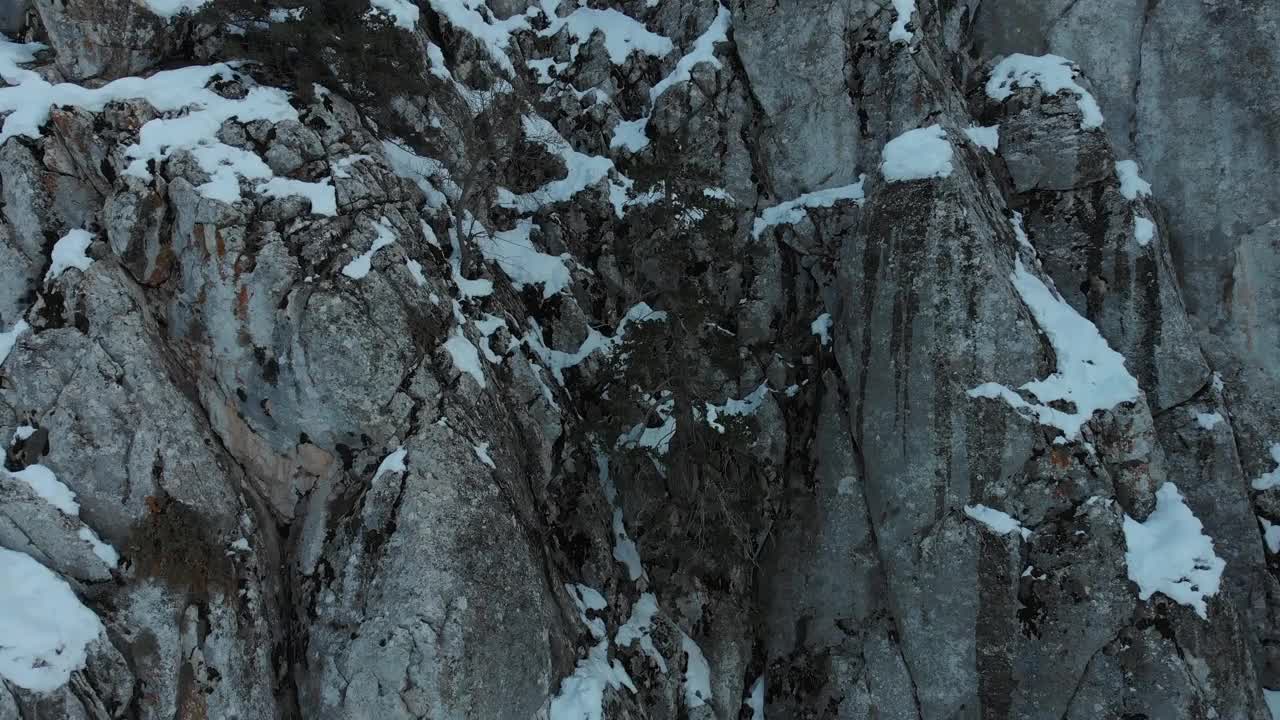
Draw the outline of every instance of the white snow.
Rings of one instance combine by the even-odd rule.
[[[485,0],[427,0],[435,12],[443,16],[452,25],[468,33],[481,43],[495,63],[505,72],[510,75],[514,74],[514,69],[506,53],[513,33],[519,30],[529,28],[528,19],[523,15],[516,15],[501,21],[495,19],[491,21],[477,10],[482,7],[492,18],[492,13],[488,11]]]
[[[1267,706],[1273,720],[1280,720],[1280,690],[1275,690],[1263,689],[1264,700]]]
[[[383,11],[394,19],[397,26],[410,31],[414,30],[420,13],[418,6],[409,0],[370,0],[371,6]]]
[[[1218,592],[1225,561],[1215,555],[1212,539],[1202,533],[1203,526],[1188,507],[1174,484],[1165,482],[1156,492],[1157,507],[1145,522],[1139,523],[1126,515],[1123,528],[1127,547],[1125,556],[1129,578],[1139,586],[1139,599],[1148,600],[1154,592],[1160,592],[1176,602],[1193,608],[1202,618],[1207,619],[1206,598]]]
[[[489,452],[490,443],[484,442],[473,446],[473,450],[479,461],[492,469],[496,469],[496,466]]]
[[[274,177],[269,180],[256,186],[256,192],[270,197],[281,198],[300,196],[309,200],[312,213],[331,217],[337,215],[336,190],[330,178],[317,182],[307,182],[289,178]],[[339,168],[334,172],[346,172],[345,169]]]
[[[615,508],[613,515],[613,531],[614,539],[613,558],[627,567],[629,579],[634,582],[645,575],[638,550],[634,542],[627,533],[625,527],[623,513],[620,508]]]
[[[87,657],[87,645],[104,632],[99,617],[81,603],[67,582],[27,555],[0,548],[0,639],[0,676],[15,685],[37,693],[49,693],[65,685],[73,672],[84,667]]]
[[[1189,410],[1190,415],[1203,430],[1212,430],[1220,423],[1226,421],[1219,412],[1205,413],[1194,410]]]
[[[669,670],[665,659],[655,646],[650,635],[654,618],[659,611],[655,595],[651,593],[643,593],[633,606],[630,618],[616,633],[614,641],[618,647],[629,647],[637,642],[641,650],[664,675]]]
[[[732,18],[730,11],[721,3],[718,8],[716,17],[704,32],[695,40],[693,48],[685,55],[681,57],[673,71],[657,83],[650,91],[650,101],[651,107],[663,93],[673,86],[690,80],[692,71],[698,65],[705,62],[718,69],[722,67],[721,61],[715,57],[715,44],[727,41]]]
[[[565,17],[557,16],[557,9],[561,0],[541,0],[542,11],[548,22],[548,27],[539,33],[541,37],[552,37],[564,29],[575,39],[570,46],[570,59],[576,60],[581,47],[589,41],[595,32],[603,34],[605,48],[614,65],[623,65],[632,53],[637,52],[656,57],[664,56],[672,51],[673,45],[669,39],[648,30],[644,24],[617,10],[579,7]]]
[[[212,0],[144,0],[144,3],[153,14],[167,19],[184,12],[195,12]]]
[[[752,234],[753,239],[757,239],[770,227],[781,225],[791,225],[802,221],[806,216],[806,208],[830,208],[843,201],[852,201],[861,206],[865,200],[864,185],[865,175],[861,175],[857,183],[806,193],[796,198],[765,209],[753,223]]]
[[[1270,454],[1272,459],[1278,466],[1271,471],[1262,474],[1251,482],[1251,487],[1256,490],[1266,490],[1280,485],[1280,443],[1273,443],[1270,449]],[[0,359],[4,356],[0,351]]]
[[[686,671],[683,678],[685,702],[687,708],[692,709],[709,704],[712,698],[710,682],[710,666],[698,645],[689,636],[682,633],[681,646],[687,657]]]
[[[1224,389],[1225,385],[1221,375],[1217,370],[1212,373],[1211,384],[1212,388],[1217,392],[1221,393]]]
[[[1005,512],[991,508],[982,504],[972,505],[966,505],[964,511],[967,516],[986,526],[996,533],[1001,535],[1018,532],[1024,540],[1030,537],[1032,531],[1022,526],[1020,522]]]
[[[468,279],[462,274],[461,261],[462,256],[460,239],[454,227],[450,227],[448,232],[451,245],[450,267],[452,279],[458,288],[460,297],[465,300],[473,298],[484,297],[492,294],[493,288],[492,282],[487,279]],[[482,237],[488,233],[466,210],[464,222],[468,223],[468,236]]]
[[[43,280],[47,282],[58,277],[66,270],[73,267],[84,273],[93,261],[85,252],[94,239],[94,235],[82,229],[73,229],[56,242],[51,253],[51,264]]]
[[[886,180],[893,182],[949,177],[952,172],[952,148],[942,127],[936,124],[931,126],[907,131],[887,143],[884,148],[881,171]]]
[[[423,272],[422,265],[417,261],[407,257],[405,259],[406,267],[413,279],[416,285],[421,286],[425,286],[427,282]]]
[[[610,143],[610,149],[621,148],[631,152],[638,152],[648,146],[649,142],[646,132],[649,117],[645,116],[636,120],[628,121],[620,121],[615,127]]]
[[[79,513],[79,507],[74,491],[60,481],[52,470],[43,465],[35,464],[16,472],[3,471],[8,478],[25,483],[40,497],[67,516],[78,517]]]
[[[1104,120],[1099,106],[1094,97],[1075,81],[1075,65],[1068,59],[1055,55],[1031,56],[1015,53],[1002,60],[994,69],[986,87],[986,94],[993,99],[1003,101],[1012,95],[1015,87],[1030,88],[1038,84],[1042,91],[1051,95],[1066,91],[1076,94],[1076,103],[1082,113],[1081,128],[1087,130],[1100,127]]]
[[[500,364],[503,358],[492,350],[490,343],[490,338],[497,330],[506,326],[506,321],[502,318],[486,312],[480,320],[473,320],[472,323],[481,334],[480,350],[487,361],[494,364]]]
[[[1135,213],[1133,217],[1134,219],[1134,233],[1136,241],[1139,245],[1144,247],[1150,244],[1156,234],[1156,225],[1150,220],[1140,216]]]
[[[457,188],[449,178],[449,174],[443,163],[437,160],[417,155],[400,143],[389,141],[383,141],[382,146],[390,170],[399,177],[413,181],[425,195],[428,208],[432,210],[439,210],[445,207],[448,202],[447,192],[456,192]],[[444,192],[437,188],[437,184],[444,188]]]
[[[607,608],[607,602],[597,590],[581,584],[565,584],[565,588],[578,607],[580,619],[598,642],[590,651],[587,658],[579,660],[574,674],[561,681],[560,690],[551,702],[548,720],[604,720],[603,706],[605,693],[608,688],[620,689],[625,687],[634,693],[637,689],[618,659],[608,659],[609,642],[606,625],[603,619],[589,616],[588,611],[599,611]]]
[[[907,30],[906,27],[916,9],[914,0],[892,0],[895,13],[895,18],[889,33],[889,41],[894,42],[909,42],[913,37],[913,33]]]
[[[751,716],[749,720],[765,720],[766,679],[764,675],[760,675],[754,682],[751,687],[748,695],[743,704],[751,710]]]
[[[372,161],[372,157],[366,154],[352,154],[339,159],[333,163],[331,170],[333,177],[338,178],[347,179],[352,177],[349,169],[358,162],[363,161]]]
[[[762,382],[756,389],[742,399],[728,399],[724,404],[720,405],[705,403],[707,423],[719,433],[724,433],[726,428],[717,421],[721,416],[742,416],[754,414],[762,404],[769,390],[767,382]]]
[[[341,270],[342,274],[354,280],[360,280],[366,277],[370,271],[372,259],[377,251],[395,242],[396,238],[393,228],[384,216],[378,223],[374,223],[375,238],[369,249],[345,265]]]
[[[620,689],[625,687],[635,693],[636,689],[625,669],[617,659],[608,660],[608,640],[603,640],[590,650],[588,657],[579,661],[574,674],[561,681],[559,693],[551,701],[548,720],[605,720],[603,707],[605,691],[609,688]]]
[[[118,552],[110,545],[102,541],[100,537],[91,528],[86,525],[82,525],[78,532],[78,537],[88,543],[91,547],[95,555],[109,567],[113,568],[117,567],[119,560]]]
[[[1044,424],[1059,428],[1070,441],[1078,438],[1082,426],[1099,410],[1107,410],[1121,403],[1135,401],[1139,393],[1137,380],[1125,369],[1123,356],[1111,348],[1092,323],[1080,315],[1052,289],[1025,269],[1020,258],[1016,258],[1010,281],[1051,343],[1057,362],[1057,372],[1045,379],[1029,381],[1020,387],[1037,398],[1041,404],[1030,404],[1014,391],[998,383],[985,383],[968,391],[969,397],[1001,398],[1021,414]],[[1074,405],[1074,413],[1049,406],[1053,401],[1067,401]]]
[[[546,205],[569,200],[578,193],[606,178],[614,166],[610,159],[602,156],[593,156],[578,152],[560,135],[550,123],[540,116],[526,115],[523,121],[525,137],[542,145],[551,153],[560,157],[567,169],[566,177],[548,183],[540,188],[529,193],[517,195],[504,188],[498,188],[498,204],[502,207],[515,209],[525,214],[531,213]]]
[[[1140,177],[1137,163],[1132,160],[1115,161],[1115,170],[1120,182],[1120,192],[1127,199],[1131,201],[1136,200],[1140,197],[1150,196],[1152,189],[1150,184]]]
[[[1280,553],[1280,525],[1275,525],[1262,516],[1256,516],[1259,522],[1263,531],[1263,536],[1264,542],[1269,552],[1274,553]]]
[[[1012,215],[1011,223],[1017,240],[1019,245],[1034,253],[1034,247],[1029,240],[1028,236],[1024,229],[1023,216],[1020,212],[1014,211]]]
[[[810,328],[812,334],[818,336],[821,345],[825,347],[830,344],[831,340],[830,334],[833,323],[830,313],[822,313],[812,322]]]
[[[27,322],[23,319],[19,319],[11,330],[4,332],[0,332],[0,365],[4,362],[16,343],[18,338],[30,328]]]
[[[638,424],[618,438],[618,446],[634,449],[642,448],[651,449],[659,455],[665,455],[669,450],[671,441],[674,437],[677,427],[677,419],[674,415],[674,400],[668,398],[660,401],[653,401],[653,412],[663,421],[659,427],[650,427],[643,423]]]
[[[730,11],[721,3],[718,8],[716,17],[708,27],[695,41],[690,51],[680,58],[672,72],[652,87],[649,93],[649,106],[646,115],[635,120],[621,122],[615,128],[610,144],[610,149],[621,148],[637,153],[650,143],[645,131],[657,99],[675,85],[687,82],[691,79],[693,68],[702,63],[709,63],[719,70],[723,65],[715,56],[715,44],[727,41],[732,18]]]
[[[379,465],[374,474],[373,482],[376,482],[382,475],[390,473],[403,473],[407,471],[407,466],[405,460],[407,456],[407,451],[403,448],[399,448],[387,456]]]
[[[16,428],[13,437],[13,442],[24,440],[32,436],[36,432],[37,428],[29,425],[23,425]]]
[[[455,327],[448,339],[444,344],[444,348],[449,352],[454,365],[459,371],[464,372],[472,376],[481,388],[486,387],[486,382],[477,349],[463,333],[460,327]]]
[[[576,366],[597,351],[609,353],[621,343],[625,335],[626,327],[633,322],[646,322],[665,321],[667,317],[665,312],[654,310],[646,303],[641,302],[631,307],[621,320],[613,336],[605,336],[594,328],[590,328],[587,337],[575,352],[569,353],[548,348],[543,343],[541,330],[535,320],[529,319],[532,330],[524,336],[522,342],[532,350],[546,368],[549,369],[560,385],[564,385],[563,370]]]
[[[543,285],[543,299],[552,297],[570,285],[570,274],[565,262],[566,256],[554,256],[543,253],[535,248],[530,238],[531,232],[539,227],[529,219],[520,219],[512,230],[478,234],[477,244],[486,259],[497,263],[518,291],[527,285],[539,284]]]
[[[239,552],[249,552],[251,548],[248,539],[241,537],[229,544],[229,547],[233,550]]]
[[[970,126],[964,129],[965,134],[974,145],[986,150],[990,153],[996,154],[999,144],[999,125],[986,127]]]
[[[211,179],[197,188],[203,196],[228,203],[241,199],[239,178],[260,181],[259,191],[269,194],[302,194],[312,200],[314,213],[332,212],[331,189],[326,183],[272,182],[273,172],[258,155],[220,142],[216,136],[224,121],[234,118],[243,123],[259,120],[278,122],[299,117],[284,90],[252,85],[243,99],[226,99],[206,87],[214,81],[239,77],[229,65],[193,66],[158,72],[148,77],[124,77],[93,89],[69,83],[50,84],[36,73],[18,66],[32,61],[39,44],[23,45],[0,40],[0,75],[11,87],[0,87],[0,114],[9,113],[0,132],[0,144],[14,136],[38,138],[53,106],[73,106],[99,112],[110,102],[135,98],[145,100],[160,113],[175,116],[153,118],[140,128],[137,142],[124,150],[130,162],[124,173],[148,181],[152,178],[149,163],[162,161],[178,151],[188,150]]]

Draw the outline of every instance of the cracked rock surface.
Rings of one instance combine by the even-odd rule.
[[[0,591],[0,719],[333,720],[352,718],[1075,720],[1270,720],[1280,687],[1280,275],[1280,6],[1263,0],[589,0],[374,0],[403,47],[427,59],[413,92],[372,102],[336,86],[299,86],[238,59],[230,28],[159,0],[0,0],[0,436],[7,444],[0,484],[0,545],[47,569]],[[98,622],[81,642],[58,613],[31,610],[62,583]],[[300,2],[271,3],[277,22]]]

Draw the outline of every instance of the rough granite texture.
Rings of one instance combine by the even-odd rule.
[[[216,136],[290,180],[332,183],[336,214],[243,181],[238,203],[207,198],[199,158],[181,150],[154,166],[151,180],[125,174],[126,149],[156,112],[143,100],[54,108],[38,139],[15,136],[0,146],[0,332],[29,323],[0,365],[0,427],[9,471],[42,463],[78,495],[79,519],[65,515],[7,473],[0,475],[0,546],[28,554],[64,578],[106,627],[66,686],[41,695],[0,678],[0,718],[232,720],[459,718],[558,720],[551,705],[599,642],[630,681],[604,689],[605,718],[755,720],[744,701],[762,676],[768,718],[919,720],[1269,720],[1263,690],[1280,688],[1280,564],[1264,543],[1259,518],[1280,524],[1280,488],[1253,490],[1280,438],[1280,4],[1265,0],[916,0],[908,41],[890,42],[894,5],[868,0],[617,0],[589,5],[624,13],[674,44],[667,55],[630,54],[618,65],[603,40],[516,30],[506,47],[515,86],[577,153],[610,158],[614,173],[565,199],[521,213],[492,193],[464,208],[493,230],[531,219],[538,250],[568,260],[564,290],[521,287],[460,223],[462,197],[437,169],[413,178],[370,112],[333,91],[293,95],[298,121],[224,121]],[[705,293],[706,322],[730,348],[712,351],[703,332],[676,334],[658,352],[686,359],[677,383],[718,404],[766,386],[741,448],[706,428],[710,451],[686,461],[626,449],[604,350],[561,370],[556,353],[648,324],[625,315],[641,301],[661,311],[692,286]],[[220,29],[153,15],[141,0],[0,0],[0,32],[48,45],[33,67],[48,79],[87,85],[220,59]],[[967,389],[989,381],[1014,387],[1054,371],[1054,350],[1009,279],[1016,260],[1052,286],[1120,352],[1141,389],[1136,399],[1096,414],[1073,441]],[[1124,517],[1147,518],[1162,483],[1176,483],[1227,567],[1205,618],[1159,593],[1144,602],[1126,575]],[[446,63],[395,111],[432,138],[453,178],[466,176],[465,123],[449,112],[458,81],[486,85],[504,72],[493,53],[431,1],[422,2],[413,40]],[[641,205],[616,206],[622,175],[654,165],[698,169],[701,184],[728,196],[717,249],[636,221]],[[1070,57],[1107,118],[1101,129],[1082,129],[1075,97],[1023,87],[1001,102],[983,91],[994,64],[1013,52]],[[884,145],[904,132],[937,123],[954,151],[948,176],[891,183],[879,172]],[[525,193],[570,171],[548,153],[494,162],[495,184]],[[763,210],[810,192],[861,182],[863,199],[825,203],[753,233]],[[74,228],[92,232],[91,265],[46,280],[53,243]],[[650,90],[726,11],[727,37],[651,104]],[[978,503],[1010,513],[1031,532],[999,534],[964,513]],[[610,148],[616,124],[648,115],[649,148]],[[658,607],[645,642],[613,641],[646,598]],[[1115,163],[1134,159],[1153,192],[1125,198]],[[490,20],[540,12],[552,2],[489,0]],[[109,568],[76,536],[83,523],[121,553]],[[968,140],[970,126],[1000,126],[995,153]],[[342,271],[388,232],[362,278]],[[257,81],[242,73],[216,90],[238,98]],[[701,657],[709,667],[708,698],[691,694]],[[585,610],[581,585],[600,593],[605,605]],[[1137,217],[1155,223],[1154,239],[1138,242]],[[810,324],[825,312],[832,322],[825,342]],[[39,427],[39,444],[14,435],[19,426]],[[457,348],[479,349],[476,369]]]

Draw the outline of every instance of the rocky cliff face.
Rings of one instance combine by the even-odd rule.
[[[1269,688],[1280,689],[1280,403],[1280,90],[1280,8],[1263,0],[841,0],[630,0],[579,4],[554,0],[371,0],[427,61],[419,93],[358,102],[338,87],[294,87],[234,61],[232,29],[193,15],[201,0],[7,0],[0,8],[0,324],[0,437],[11,438],[0,478],[0,720],[23,718],[658,718],[1270,719]]]

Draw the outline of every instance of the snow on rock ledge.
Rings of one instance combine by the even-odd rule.
[[[908,131],[890,141],[884,148],[881,169],[884,178],[890,182],[896,182],[949,177],[953,171],[952,158],[953,150],[942,127],[936,124],[932,126]]]
[[[1140,523],[1125,515],[1123,528],[1127,549],[1125,556],[1129,578],[1139,586],[1139,598],[1146,601],[1157,591],[1177,602],[1193,608],[1201,618],[1207,619],[1206,598],[1218,592],[1225,561],[1215,554],[1212,539],[1202,533],[1203,525],[1186,505],[1175,485],[1166,482],[1156,493],[1157,507],[1145,522]]]
[[[67,582],[25,554],[0,548],[0,677],[20,687],[39,693],[52,692],[69,682],[72,673],[84,667],[87,657],[87,646],[102,633],[103,627],[97,615],[81,603]]]
[[[1087,130],[1101,127],[1104,119],[1096,99],[1075,81],[1076,67],[1070,60],[1056,55],[1031,56],[1015,53],[1002,60],[994,69],[986,87],[986,94],[994,100],[1003,101],[1012,95],[1016,87],[1030,88],[1038,85],[1043,92],[1053,95],[1066,91],[1076,94],[1076,103],[1082,113],[1081,128]]]
[[[1042,380],[1030,381],[1020,387],[1039,399],[1039,404],[1032,404],[1006,386],[989,382],[969,390],[968,395],[975,398],[1002,398],[1019,413],[1061,430],[1069,441],[1079,438],[1081,428],[1097,411],[1110,409],[1122,403],[1136,401],[1139,395],[1138,381],[1126,370],[1123,356],[1111,348],[1093,323],[1082,316],[1045,283],[1024,268],[1018,257],[1010,280],[1050,342],[1056,356],[1057,372]],[[1074,413],[1050,406],[1055,400],[1074,404]]]

